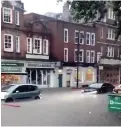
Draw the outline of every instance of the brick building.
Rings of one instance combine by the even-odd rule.
[[[77,74],[76,76],[77,56],[77,46],[79,41],[79,86],[84,84],[88,84],[99,81],[104,81],[116,84],[120,83],[121,79],[120,80],[121,51],[120,47],[121,43],[120,37],[118,40],[115,40],[115,29],[117,28],[112,25],[113,21],[112,11],[110,8],[104,19],[100,22],[95,22],[95,24],[87,24],[83,25],[75,23],[59,20],[45,16],[33,13],[28,14],[24,14],[24,4],[20,1],[16,2],[8,1],[3,1],[1,11],[1,41],[2,75],[2,81],[9,78],[11,80],[15,82],[32,83],[40,85],[46,87],[65,87],[69,86],[72,87],[76,86],[76,82]]]
[[[32,83],[43,86],[44,87],[56,87],[57,84],[58,86],[58,79],[56,73],[56,69],[60,66],[58,62],[56,61],[51,61],[50,58],[50,52],[51,34],[46,26],[47,25],[44,25],[42,21],[38,21],[34,20],[32,21],[26,20],[26,15],[24,15],[25,10],[24,9],[24,4],[20,1],[2,1],[1,14],[1,58],[2,64],[1,62],[2,77],[1,75],[2,80],[2,84],[9,80],[10,82],[15,83]]]

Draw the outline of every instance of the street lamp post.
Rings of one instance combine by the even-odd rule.
[[[77,50],[77,89],[79,85],[79,74],[78,76],[79,72],[79,53],[80,45],[79,40],[80,40],[78,36]]]

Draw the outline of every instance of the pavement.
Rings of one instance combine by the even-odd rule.
[[[44,89],[42,92],[42,99],[38,100],[17,102],[12,104],[6,105],[2,105],[5,103],[2,103],[1,108],[1,125],[4,126],[121,126],[121,114],[117,113],[112,113],[108,112],[107,106],[108,98],[107,94],[93,95],[80,94],[80,90],[73,90],[69,88],[61,89]]]

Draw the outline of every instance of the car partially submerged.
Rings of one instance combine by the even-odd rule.
[[[91,84],[87,87],[83,88],[81,91],[81,93],[103,93],[112,92],[114,88],[114,86],[112,84],[108,83],[95,83]]]
[[[114,94],[115,93],[121,93],[121,84],[117,86],[113,89]]]
[[[4,100],[6,102],[10,102],[15,101],[19,99],[27,99],[31,98],[36,99],[40,99],[41,95],[41,92],[39,88],[38,87],[38,86],[31,84],[11,84],[9,85],[3,86],[1,89],[1,100]]]

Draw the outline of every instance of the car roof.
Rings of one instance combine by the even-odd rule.
[[[19,83],[21,84],[11,84],[9,85],[14,85],[18,86],[22,85],[20,86],[25,85],[29,85],[38,86],[34,84],[25,84],[21,83],[23,84]]]

